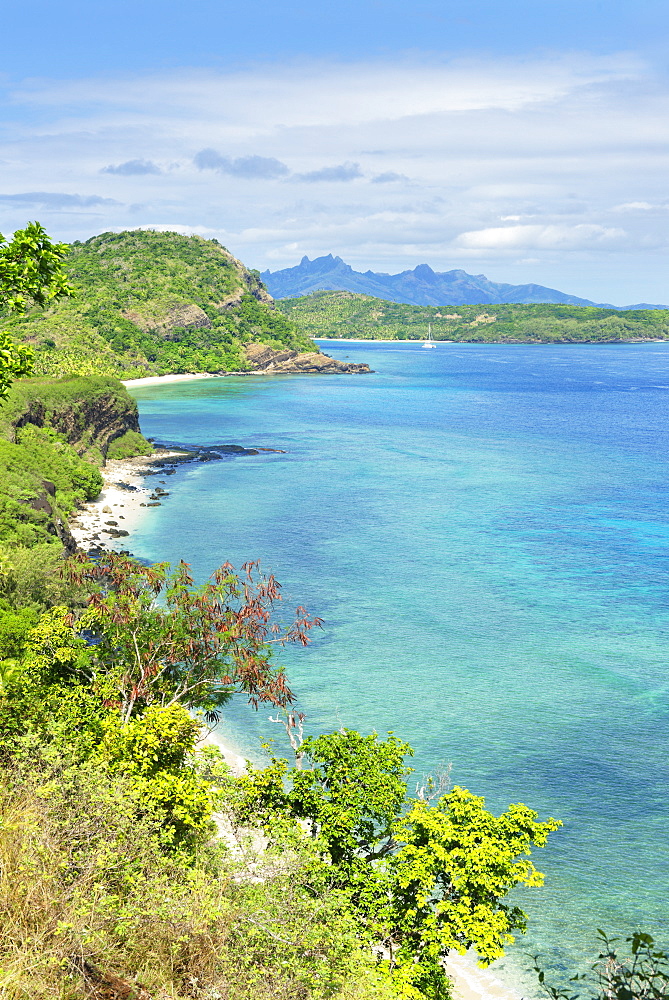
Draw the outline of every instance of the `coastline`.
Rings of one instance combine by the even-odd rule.
[[[144,478],[153,466],[182,458],[185,452],[156,449],[153,454],[125,459],[111,460],[100,470],[104,481],[102,489],[97,498],[76,511],[69,521],[70,531],[78,546],[86,551],[93,549],[109,549],[115,551],[126,551],[132,534],[150,506],[160,505],[161,501],[155,495],[155,488],[162,489],[167,481],[159,480],[152,488],[144,484]]]
[[[507,986],[488,969],[482,969],[476,963],[474,956],[469,954],[462,955],[454,951],[448,955],[445,964],[445,969],[453,984],[453,994],[454,1000],[523,1000],[521,995]]]
[[[242,754],[240,749],[229,737],[225,737],[219,734],[216,729],[208,729],[204,726],[205,734],[197,743],[202,746],[216,746],[219,750],[234,776],[239,777],[243,775],[246,771],[246,764],[247,760]]]
[[[313,338],[314,342],[339,343],[400,343],[421,344],[425,342],[423,338],[407,339],[398,339],[394,338],[390,339],[376,338]],[[435,345],[441,343],[451,344],[464,343],[456,341],[444,340],[442,341],[434,341]]]
[[[159,376],[149,376],[141,378],[125,380],[121,380],[123,385],[128,388],[156,385],[166,383],[225,377],[221,375],[212,373],[190,373],[186,374],[171,374]]]
[[[150,498],[155,495],[155,488],[145,485],[145,477],[150,470],[169,460],[183,460],[187,452],[156,449],[152,455],[109,461],[101,470],[105,482],[98,497],[78,511],[70,521],[70,530],[78,545],[86,550],[92,548],[127,552],[132,546],[132,535],[149,509],[146,504],[161,502]],[[446,962],[446,970],[453,983],[453,1000],[521,1000],[520,994],[507,987],[489,971],[478,968],[472,955],[462,956],[454,952],[449,955]],[[246,759],[240,747],[228,736],[203,727],[203,736],[199,742],[199,746],[216,745],[233,773],[237,778],[246,771]],[[150,377],[123,382],[128,387],[222,377],[216,375],[199,373]],[[167,480],[154,474],[150,477],[155,485],[167,489]],[[123,535],[115,537],[117,531],[124,531]],[[404,343],[421,343],[416,341],[400,341]],[[399,341],[381,341],[385,343],[394,343]],[[370,341],[360,340],[354,342],[365,343]]]

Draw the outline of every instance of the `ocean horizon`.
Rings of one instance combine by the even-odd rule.
[[[668,487],[669,345],[538,345],[443,344],[428,352],[415,342],[318,341],[333,356],[372,365],[373,375],[243,377],[132,387],[144,433],[167,445],[236,444],[278,451],[183,466],[169,480],[169,497],[134,529],[128,544],[141,559],[188,561],[201,581],[226,559],[237,565],[256,558],[281,581],[287,610],[303,604],[326,623],[307,650],[288,649],[282,656],[311,733],[345,727],[396,734],[414,747],[416,776],[450,766],[452,781],[482,795],[496,813],[518,800],[565,823],[533,860],[546,875],[546,886],[513,894],[530,916],[529,931],[492,970],[525,996],[537,993],[527,953],[539,953],[557,977],[575,972],[597,954],[596,927],[621,936],[640,927],[667,944],[669,724],[669,530]],[[256,760],[263,737],[282,741],[280,728],[236,698],[220,730]]]

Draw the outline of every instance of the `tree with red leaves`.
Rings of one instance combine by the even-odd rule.
[[[211,719],[235,691],[245,692],[255,709],[261,701],[284,709],[295,700],[284,673],[272,663],[273,649],[288,643],[309,644],[309,630],[323,623],[298,606],[294,622],[283,628],[275,619],[276,606],[281,600],[280,585],[273,576],[263,576],[257,562],[246,563],[239,575],[228,562],[219,568],[205,585],[195,586],[189,565],[182,561],[173,570],[167,562],[145,566],[128,557],[107,551],[96,562],[79,553],[67,561],[64,573],[71,582],[86,586],[91,593],[87,608],[79,622],[80,630],[90,633],[92,658],[89,680],[109,707],[117,707],[124,722],[151,703],[167,706],[180,703],[186,707],[203,709]]]

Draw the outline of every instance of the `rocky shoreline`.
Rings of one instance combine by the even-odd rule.
[[[253,375],[261,373],[270,374],[315,374],[319,373],[342,374],[364,374],[372,371],[367,363],[351,363],[335,359],[321,352],[298,353],[297,351],[288,349],[276,350],[263,344],[251,344],[246,347],[246,355],[249,362],[253,367],[253,371],[234,373],[236,374]]]
[[[159,480],[154,490],[145,485],[144,478],[162,471],[166,476],[174,472],[167,463],[181,461],[187,452],[157,449],[152,455],[108,461],[101,471],[104,481],[103,487],[98,497],[78,510],[70,520],[69,527],[78,548],[92,555],[104,549],[127,551],[123,541],[137,525],[145,508],[160,505],[169,492],[163,488],[167,480]]]
[[[205,447],[171,448],[156,446],[151,455],[108,461],[101,471],[104,482],[102,490],[96,499],[80,508],[69,521],[69,531],[78,548],[93,556],[101,550],[109,549],[128,553],[126,540],[148,508],[159,507],[169,496],[168,477],[174,475],[180,465],[221,460],[226,457],[236,457],[256,455],[263,453],[285,453],[279,449],[263,448],[248,448],[232,444],[217,444]],[[156,477],[152,482],[146,483],[147,477]]]

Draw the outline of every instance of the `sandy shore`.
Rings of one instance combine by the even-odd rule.
[[[207,379],[225,377],[216,374],[208,373],[192,373],[188,374],[175,374],[159,376],[153,376],[126,380],[122,380],[122,384],[129,388],[139,386],[146,386],[162,384],[174,382],[189,381],[200,379]]]
[[[451,952],[446,961],[446,970],[454,985],[453,994],[455,1000],[521,1000],[521,996],[509,988],[489,970],[481,969],[476,963],[475,955],[468,955],[463,956],[455,952]]]
[[[363,344],[368,343],[405,343],[421,345],[425,342],[425,338],[413,339],[381,339],[361,338],[357,339],[353,338],[313,338],[316,343],[321,342],[330,344],[337,343],[359,343]],[[433,341],[434,345],[441,344],[455,344],[460,342],[448,340]]]
[[[108,461],[105,467],[100,470],[103,476],[104,484],[99,496],[79,510],[70,521],[70,530],[79,547],[85,550],[95,547],[117,551],[129,549],[132,539],[132,532],[150,509],[148,505],[161,503],[160,498],[153,499],[156,487],[166,490],[169,478],[160,476],[151,476],[150,485],[145,483],[144,477],[149,469],[158,462],[184,456],[182,452],[159,451],[150,456],[141,456],[129,459]],[[127,536],[114,537],[114,532],[128,532]]]

